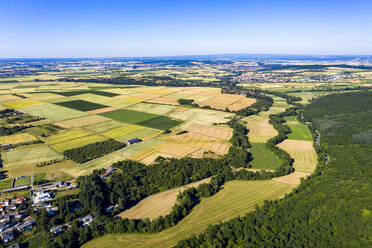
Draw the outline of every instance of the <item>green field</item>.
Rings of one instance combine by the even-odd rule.
[[[306,125],[298,121],[297,120],[295,116],[290,116],[292,117],[287,117],[283,118],[288,122],[286,124],[290,127],[291,131],[290,135],[289,133],[288,135],[288,139],[300,140],[311,141],[313,140],[310,131]]]
[[[30,185],[31,183],[31,177],[29,176],[26,177],[18,179],[15,180],[15,184],[14,186],[16,187],[26,185]]]
[[[147,120],[137,123],[139,125],[145,126],[153,128],[162,130],[166,130],[178,125],[182,123],[182,121],[174,120],[176,119],[171,119],[165,116],[160,116],[155,118]]]
[[[41,104],[43,105],[38,105],[19,109],[19,111],[31,114],[31,115],[44,117],[53,121],[59,121],[81,117],[88,115],[87,113],[68,108],[60,106],[53,104]]]
[[[56,152],[45,145],[41,144],[42,145],[31,145],[27,146],[19,147],[13,150],[1,154],[3,158],[4,163],[4,167],[20,166],[30,164],[38,163],[55,159],[60,159],[64,157]]]
[[[276,170],[280,166],[281,162],[279,158],[272,152],[266,148],[265,143],[251,143],[251,147],[252,146],[249,150],[251,152],[253,159],[251,163],[252,167],[257,169],[272,170]]]
[[[88,111],[109,107],[104,105],[96,103],[83,100],[72,100],[74,101],[69,101],[54,103],[61,106],[66,107],[77,110],[82,111]]]
[[[158,115],[152,114],[136,111],[124,109],[120,109],[118,110],[112,111],[101,114],[99,115],[106,117],[116,120],[120,121],[134,124],[157,117],[158,117]]]
[[[12,183],[13,179],[6,179],[1,181],[0,182],[0,190],[8,189],[12,187]]]
[[[188,216],[187,216],[176,226],[155,234],[109,234],[91,241],[82,246],[85,248],[117,248],[121,247],[132,248],[155,248],[165,248],[174,246],[178,241],[189,237],[193,234],[199,233],[206,229],[208,225],[215,224],[221,221],[226,221],[235,217],[246,214],[254,209],[256,205],[261,205],[266,200],[276,199],[284,196],[284,194],[290,192],[294,186],[270,180],[268,181],[235,181],[227,182],[219,193],[209,198],[202,199],[201,203],[196,206]]]

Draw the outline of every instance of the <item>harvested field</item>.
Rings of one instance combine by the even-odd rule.
[[[197,147],[192,145],[183,145],[175,143],[171,143],[167,142],[157,149],[160,152],[166,154],[171,157],[176,157],[181,158],[179,157],[184,157],[198,150],[200,150],[201,149]]]
[[[176,106],[164,105],[157,104],[139,103],[128,108],[129,110],[133,110],[138,111],[150,113],[160,115],[164,115],[177,108]]]
[[[143,219],[148,218],[151,220],[160,216],[164,216],[170,213],[172,209],[172,207],[176,204],[177,200],[177,195],[181,192],[188,188],[195,187],[195,188],[200,184],[209,182],[210,178],[205,179],[179,187],[161,192],[150,196],[142,200],[138,204],[131,208],[119,214],[119,216],[123,218],[136,219]]]
[[[178,104],[178,100],[177,98],[169,97],[157,97],[159,98],[154,98],[147,101],[147,102],[152,103],[168,104],[171,105],[180,105]]]
[[[4,167],[22,166],[29,164],[34,164],[55,159],[60,159],[64,156],[62,156],[50,148],[43,144],[39,144],[35,145],[32,145],[19,147],[13,150],[8,152],[2,153],[2,157],[4,162]]]
[[[200,124],[207,125],[211,125],[214,123],[225,123],[229,121],[229,117],[234,116],[234,114],[224,112],[220,111],[208,110],[193,108],[192,108],[185,111],[184,110],[174,111],[169,114],[169,116],[173,118],[182,120],[188,122],[184,124],[186,124],[190,125],[195,123]]]
[[[240,100],[239,101],[232,104],[228,106],[228,109],[231,111],[237,111],[239,110],[250,106],[256,102],[256,99],[254,98],[244,98]]]
[[[232,135],[232,130],[230,127],[226,126],[209,126],[198,124],[191,124],[193,125],[189,126],[186,130],[190,132],[196,133],[207,136],[227,141],[231,139]]]
[[[86,129],[95,132],[100,132],[98,133],[105,132],[112,129],[119,128],[119,127],[127,125],[117,121],[111,120],[103,122],[96,124],[90,125],[83,127]]]
[[[247,118],[249,133],[248,134],[250,142],[262,143],[266,143],[269,139],[277,135],[278,133],[269,122],[269,121],[268,117],[261,115],[254,115]]]
[[[34,136],[30,134],[26,133],[18,133],[20,134],[16,134],[7,136],[0,136],[0,143],[3,144],[15,144],[19,143],[33,141],[38,139]]]
[[[167,142],[184,145],[189,145],[194,147],[195,148],[202,148],[206,151],[211,151],[218,154],[225,154],[228,150],[231,144],[226,141],[222,140],[196,133],[191,132],[179,135],[174,135],[166,136],[159,139]]]
[[[12,101],[13,100],[19,100],[23,98],[20,98],[20,97],[9,94],[3,94],[5,95],[0,95],[0,102]]]
[[[205,101],[203,101],[197,100],[196,103],[202,107],[205,106],[209,106],[216,109],[224,110],[229,107],[229,106],[239,102],[245,97],[240,95],[221,94],[205,93],[203,94],[207,94],[209,96],[214,96],[214,97]]]
[[[317,164],[317,156],[315,151],[313,147],[313,142],[311,141],[293,140],[288,139],[277,145],[279,147],[289,153],[292,158],[294,158],[294,162],[293,166],[297,172],[303,172],[312,173],[314,170]]]
[[[135,138],[139,138],[143,140],[147,140],[161,133],[161,131],[154,129],[146,128],[144,128],[137,131],[127,134],[127,135],[115,138],[117,140],[120,142],[125,142],[128,140]]]
[[[72,119],[60,122],[53,123],[56,125],[60,126],[64,128],[68,128],[79,127],[97,124],[103,122],[108,121],[111,119],[102,116],[96,115],[89,115],[91,116],[79,117],[81,118]]]
[[[99,114],[108,112],[116,110],[118,110],[118,108],[114,107],[105,107],[107,108],[96,109],[98,110],[87,111],[91,114]]]
[[[311,173],[303,172],[297,172],[297,171],[295,172],[285,176],[279,177],[272,179],[275,181],[289,184],[296,185],[296,186],[300,184],[301,180],[301,178],[305,178],[304,179]]]
[[[189,215],[176,226],[155,234],[109,234],[91,241],[82,246],[85,248],[113,248],[118,247],[134,248],[173,247],[178,241],[189,237],[193,234],[199,233],[203,231],[210,225],[229,220],[240,215],[244,215],[249,212],[254,210],[255,205],[262,205],[265,200],[271,200],[283,197],[285,193],[289,193],[292,189],[293,185],[278,182],[271,180],[266,181],[233,181],[227,182],[222,190],[212,197],[203,199],[200,204],[195,207]]]

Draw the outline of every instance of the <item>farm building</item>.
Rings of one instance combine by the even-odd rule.
[[[138,138],[134,138],[134,139],[129,140],[125,143],[128,145],[134,144],[142,141],[142,140]]]

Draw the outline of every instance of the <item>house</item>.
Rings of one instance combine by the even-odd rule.
[[[56,181],[58,182],[54,182],[50,187],[51,191],[52,190],[64,187],[66,186],[65,182],[61,181]]]
[[[91,215],[87,215],[89,216],[86,216],[82,218],[81,219],[80,221],[82,222],[82,226],[88,226],[94,219]]]
[[[15,200],[16,204],[22,204],[26,201],[25,197],[19,197]]]
[[[17,227],[16,229],[21,233],[32,228],[33,224],[31,221],[27,221]]]
[[[4,231],[6,232],[2,232],[0,235],[1,240],[2,239],[4,243],[7,243],[13,240],[14,238],[12,231]]]
[[[11,204],[11,200],[10,199],[6,199],[5,201],[4,199],[3,206],[9,206]]]
[[[112,205],[108,207],[105,209],[106,214],[107,213],[110,213],[114,211],[117,207],[119,205]]]
[[[138,138],[134,138],[134,139],[129,140],[125,143],[128,145],[134,144],[142,141],[142,140]]]
[[[112,174],[116,169],[116,168],[110,166],[110,167],[106,169],[105,173],[100,177],[104,179],[105,178],[106,178]]]
[[[65,225],[57,225],[59,226],[52,227],[50,230],[50,232],[54,233],[52,234],[57,234],[61,232],[63,232],[63,231],[65,227]]]
[[[34,197],[33,196],[33,201],[34,203],[38,203],[50,200],[52,199],[52,195],[48,192],[44,193],[42,193]]]

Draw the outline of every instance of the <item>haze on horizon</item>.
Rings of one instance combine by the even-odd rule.
[[[372,2],[367,0],[340,1],[296,1],[292,0],[278,1],[270,0],[254,1],[231,0],[233,1],[207,0],[203,1],[191,0],[172,1],[168,0],[150,1],[143,0],[135,1],[98,1],[94,0],[74,1],[70,0],[60,1],[34,0],[5,0],[1,2],[0,15],[1,30],[0,37],[0,58],[79,57],[118,57],[186,55],[205,54],[248,53],[313,54],[372,54],[372,14]]]

